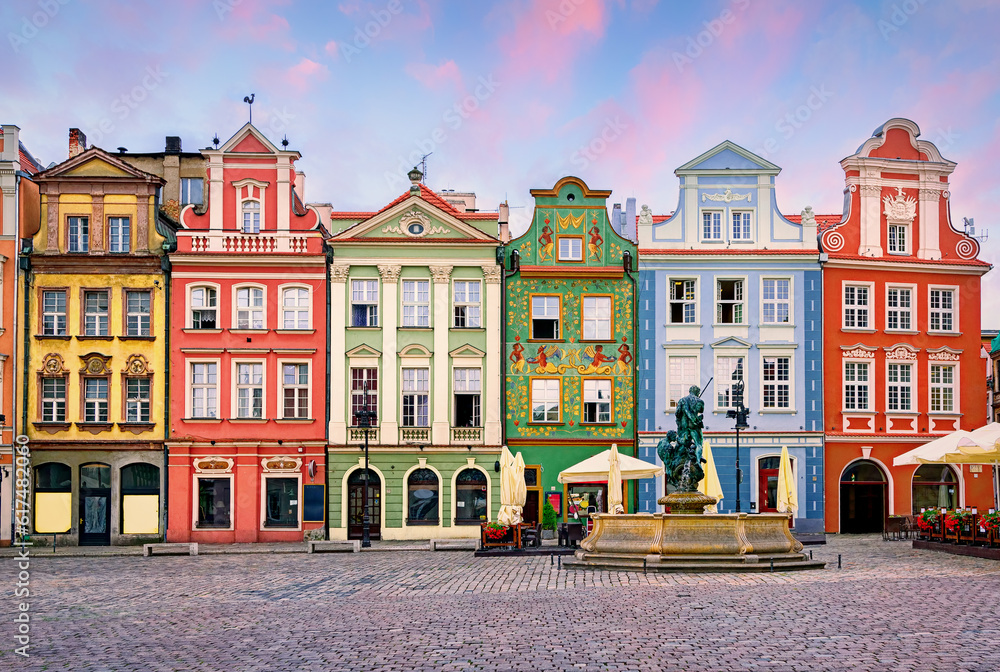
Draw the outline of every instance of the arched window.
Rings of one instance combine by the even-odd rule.
[[[456,523],[478,523],[486,520],[488,516],[487,477],[482,471],[474,468],[466,468],[459,472],[456,478]]]
[[[309,289],[301,287],[285,288],[282,292],[282,327],[287,330],[304,329],[310,329],[310,312]]]
[[[433,470],[426,468],[419,468],[410,473],[407,483],[408,505],[408,524],[437,524],[439,520],[439,482],[437,474]]]
[[[872,462],[863,460],[855,463],[845,472],[842,478],[842,483],[847,482],[878,483],[886,481],[885,477],[879,466]]]
[[[71,500],[72,473],[69,466],[59,463],[47,463],[35,467],[35,494],[34,527],[36,533],[61,534],[69,532],[71,527]]]
[[[255,234],[260,232],[260,202],[253,200],[245,200],[242,205],[242,213],[243,217],[242,228],[242,233],[253,233]]]
[[[958,480],[952,468],[947,465],[924,464],[917,468],[913,476],[912,495],[912,513],[917,513],[926,508],[939,508],[943,507],[951,509],[958,508]]]
[[[237,329],[265,329],[264,300],[264,289],[260,287],[248,286],[250,287],[237,287],[236,292],[236,317],[235,321]]]
[[[218,310],[216,289],[212,287],[202,286],[192,288],[190,293],[191,329],[218,329],[217,310]]]
[[[135,463],[124,466],[121,470],[122,524],[122,534],[159,534],[160,468],[154,465],[145,463]]]

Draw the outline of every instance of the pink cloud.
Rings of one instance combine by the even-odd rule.
[[[460,70],[453,60],[449,60],[437,66],[421,63],[412,63],[405,66],[405,71],[426,87],[432,89],[440,89],[452,84],[456,89],[461,90],[463,84]]]
[[[229,42],[244,42],[249,41],[278,46],[288,51],[295,49],[297,43],[291,36],[291,30],[288,20],[278,14],[270,13],[268,5],[281,3],[270,3],[265,0],[244,0],[233,6],[224,3],[225,13],[219,9],[219,17],[222,22],[222,27],[219,32],[223,39]]]
[[[306,91],[316,80],[323,79],[329,74],[328,67],[307,58],[303,58],[300,62],[286,70],[284,74],[286,80],[291,87],[301,93]]]
[[[331,40],[324,46],[324,51],[331,57],[335,59],[339,58],[339,45],[335,40]]]

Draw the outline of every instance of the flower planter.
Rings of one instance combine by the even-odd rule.
[[[506,548],[515,549],[520,548],[520,526],[508,526],[502,536],[491,535],[487,533],[488,522],[481,525],[481,544],[482,548]]]
[[[960,542],[970,544],[974,543],[976,539],[976,533],[978,528],[976,515],[973,515],[959,524],[959,533],[958,537]]]

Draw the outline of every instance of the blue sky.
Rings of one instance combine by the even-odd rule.
[[[296,2],[289,0],[178,0],[174,2],[85,2],[81,0],[15,0],[0,7],[2,87],[0,121],[20,125],[24,143],[44,163],[66,159],[67,128],[80,127],[99,147],[159,151],[166,135],[181,135],[186,151],[208,146],[214,134],[225,140],[248,119],[243,97],[255,92],[254,123],[276,142],[287,135],[307,176],[306,200],[331,202],[339,210],[376,210],[405,189],[404,173],[422,153],[434,152],[428,160],[428,186],[477,191],[480,209],[492,209],[507,196],[516,228],[530,215],[530,188],[551,186],[561,175],[577,174],[594,187],[613,189],[612,203],[634,196],[660,214],[674,210],[677,199],[675,168],[727,138],[782,166],[777,192],[779,208],[792,215],[810,204],[818,214],[840,212],[844,176],[838,161],[851,153],[885,120],[899,116],[911,118],[958,168],[952,176],[952,218],[974,217],[979,228],[993,228],[980,256],[990,262],[1000,257],[1000,228],[994,214],[1000,190],[1000,2],[981,0],[810,1],[732,0],[693,3],[650,0],[516,0],[509,2],[418,0]],[[984,280],[984,327],[1000,328],[1000,271]]]

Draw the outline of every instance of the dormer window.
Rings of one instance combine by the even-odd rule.
[[[260,232],[260,202],[253,200],[245,200],[242,205],[242,232],[256,234]]]
[[[732,240],[751,240],[751,211],[732,211]]]

